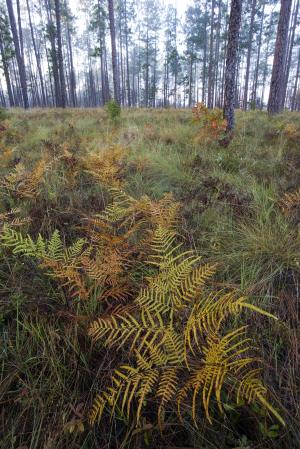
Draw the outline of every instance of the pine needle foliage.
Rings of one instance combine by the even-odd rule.
[[[90,423],[94,424],[101,419],[105,410],[110,409],[111,413],[117,412],[139,424],[144,412],[151,406],[156,408],[158,425],[163,429],[165,412],[177,408],[178,415],[182,420],[184,414],[190,415],[196,425],[201,401],[207,419],[212,423],[213,398],[222,413],[224,397],[235,391],[236,401],[259,402],[283,424],[282,418],[267,400],[267,390],[264,386],[256,366],[259,361],[257,356],[253,354],[251,341],[246,335],[246,326],[235,329],[228,328],[230,315],[236,317],[242,310],[248,309],[276,319],[270,314],[249,303],[235,292],[220,292],[209,295],[205,286],[215,273],[216,266],[209,264],[200,265],[200,258],[191,251],[182,251],[177,243],[177,236],[173,230],[158,225],[154,233],[151,245],[152,253],[148,262],[155,267],[155,274],[147,279],[148,286],[142,287],[139,294],[130,306],[118,307],[108,315],[101,317],[90,325],[89,334],[95,341],[101,341],[104,346],[118,350],[125,350],[129,355],[127,360],[111,374],[108,388],[97,395],[90,416]]]

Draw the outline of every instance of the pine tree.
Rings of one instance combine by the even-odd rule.
[[[287,50],[287,42],[292,0],[281,0],[281,7],[278,25],[272,73],[268,106],[268,110],[269,114],[275,114],[280,112],[283,108],[284,87],[285,79],[285,66]]]
[[[242,8],[242,0],[231,0],[231,9],[229,23],[227,53],[225,75],[224,106],[224,117],[227,121],[227,132],[233,131],[234,126],[234,115],[235,93],[236,68],[237,62],[237,57],[239,33],[241,20]]]

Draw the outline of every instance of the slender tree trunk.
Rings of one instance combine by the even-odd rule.
[[[214,59],[213,55],[214,33],[214,13],[216,0],[212,0],[211,18],[210,35],[210,53],[209,57],[208,78],[208,108],[213,108],[214,104],[213,105],[213,100],[214,78]]]
[[[207,60],[207,35],[206,31],[207,27],[207,2],[205,2],[205,13],[204,32],[204,41],[203,60],[202,80],[202,102],[205,103],[206,95],[205,97],[206,89],[206,74],[207,68],[206,70]]]
[[[287,60],[285,66],[285,71],[284,86],[282,102],[282,107],[283,109],[285,103],[286,93],[289,77],[291,62],[295,39],[295,33],[298,21],[299,4],[299,0],[297,0],[296,5],[295,3],[293,14],[293,18],[294,18],[292,26],[290,39],[289,43]]]
[[[234,128],[234,116],[235,94],[235,78],[236,74],[237,58],[239,35],[241,21],[242,5],[242,0],[231,0],[231,9],[229,21],[228,41],[226,62],[225,77],[224,102],[224,117],[227,121],[227,132],[231,132]]]
[[[113,0],[108,0],[109,19],[110,31],[111,40],[112,58],[113,77],[114,93],[114,98],[117,103],[120,103],[120,90],[119,77],[117,59],[116,44],[115,29],[114,8],[114,4]]]
[[[67,24],[67,35],[69,51],[70,65],[70,96],[73,108],[74,107],[75,107],[77,103],[76,92],[76,81],[74,65],[73,58],[73,50],[72,45],[71,32],[69,27]]]
[[[125,41],[126,61],[126,73],[127,93],[127,97],[128,107],[132,106],[131,92],[130,85],[130,76],[129,57],[129,50],[128,39],[128,35],[129,29],[128,31],[127,12],[127,1],[125,0],[125,6],[124,4],[125,12]]]
[[[243,101],[243,109],[247,111],[248,99],[248,93],[249,81],[250,67],[252,48],[253,41],[254,21],[256,12],[256,8],[257,0],[252,0],[251,13],[250,26],[247,53],[246,71],[245,80],[244,96]]]
[[[3,43],[1,39],[0,40],[0,50],[2,61],[3,71],[7,88],[7,92],[10,106],[14,108],[15,104],[12,87],[9,69],[8,62],[6,59],[5,54]]]
[[[38,51],[35,39],[32,21],[30,8],[29,4],[29,0],[26,0],[29,23],[33,47],[36,60],[40,83],[41,88],[42,100],[43,105],[46,106],[46,100],[45,93],[43,76],[41,68],[41,60],[39,51]]]
[[[15,18],[12,2],[12,0],[6,0],[7,7],[9,16],[12,34],[14,45],[17,62],[18,66],[22,95],[24,108],[27,109],[29,106],[26,78],[26,73],[24,60],[21,53]]]
[[[300,50],[299,48],[298,54],[298,58],[297,69],[295,78],[295,82],[293,92],[291,106],[291,110],[294,111],[296,110],[296,103],[297,97],[298,87],[300,72]]]
[[[56,23],[57,43],[58,63],[60,83],[60,106],[63,108],[67,107],[66,106],[66,91],[65,80],[63,60],[62,44],[61,29],[61,17],[60,4],[60,0],[55,0],[55,9]]]
[[[46,59],[48,59],[48,68],[50,78],[53,73],[54,95],[54,102],[57,107],[59,107],[61,103],[60,83],[59,70],[58,64],[57,53],[55,41],[55,27],[52,14],[51,7],[49,0],[45,0],[45,8],[46,8],[48,24],[47,25],[50,44],[51,47],[50,52],[50,57]],[[52,71],[51,69],[50,60],[52,64]]]
[[[291,11],[292,0],[281,0],[281,7],[278,25],[274,58],[273,64],[269,98],[268,105],[268,110],[269,114],[274,114],[278,113],[283,109],[284,85],[284,67],[286,60],[287,41],[289,24]]]
[[[149,105],[149,36],[148,27],[147,29],[146,48],[146,68],[145,87],[145,106],[148,107]]]
[[[190,60],[189,75],[189,90],[188,103],[188,107],[191,108],[192,106],[192,94],[193,76],[193,56],[191,52],[190,56]]]
[[[256,64],[255,69],[254,79],[252,95],[252,101],[254,105],[255,108],[256,106],[257,92],[258,84],[259,70],[260,60],[261,50],[262,36],[264,20],[264,13],[265,9],[266,1],[264,1],[263,4],[261,21],[258,42],[258,48]]]
[[[20,1],[21,0],[16,0],[17,11],[18,25],[18,30],[20,49],[21,55],[24,61],[24,46],[23,33],[21,20]]]
[[[213,95],[213,104],[216,105],[217,103],[217,96],[219,92],[218,89],[219,68],[220,48],[220,44],[221,22],[221,4],[222,4],[221,0],[219,0],[218,5],[218,15],[216,31],[216,40],[215,57],[214,72]]]

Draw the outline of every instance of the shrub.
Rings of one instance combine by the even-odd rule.
[[[3,108],[0,107],[0,121],[5,120],[8,116],[7,111]]]
[[[120,117],[121,113],[121,108],[119,104],[114,100],[110,100],[106,105],[106,110],[110,119],[114,121],[118,119]]]
[[[200,142],[204,139],[205,140],[209,139],[218,140],[218,141],[223,137],[226,130],[227,123],[223,116],[223,111],[218,108],[213,109],[209,109],[202,103],[198,103],[192,110],[193,114],[193,121],[200,124],[201,127],[198,135],[196,140]]]

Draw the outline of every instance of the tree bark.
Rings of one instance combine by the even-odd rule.
[[[293,17],[294,17],[293,23],[292,26],[288,52],[287,60],[285,66],[284,88],[283,93],[282,103],[282,107],[284,107],[289,76],[292,57],[295,39],[295,33],[298,21],[299,1],[300,0],[297,0],[297,3],[295,4]]]
[[[61,17],[60,4],[60,0],[55,0],[55,6],[56,26],[57,40],[58,60],[58,64],[60,84],[60,106],[63,108],[67,107],[66,106],[66,90],[64,70],[63,59],[62,47],[61,28]]]
[[[114,98],[116,102],[120,104],[120,90],[119,77],[117,59],[116,45],[115,28],[114,8],[114,4],[113,0],[108,0],[109,19],[110,31],[111,40],[112,54],[112,60],[113,76],[114,94]]]
[[[260,25],[259,37],[258,42],[258,48],[256,64],[255,69],[254,79],[252,95],[252,101],[254,105],[255,108],[256,106],[257,92],[258,83],[259,71],[260,60],[261,50],[262,36],[264,21],[264,16],[266,1],[264,0],[263,3],[262,11],[262,15]]]
[[[237,60],[239,33],[241,21],[242,5],[242,0],[231,0],[231,9],[229,21],[228,41],[227,48],[226,66],[225,73],[224,105],[224,117],[227,122],[226,132],[231,132],[234,128],[234,116],[235,94],[235,83]]]
[[[280,112],[283,108],[284,85],[285,75],[285,68],[287,45],[287,40],[291,10],[292,0],[281,0],[281,6],[276,39],[275,51],[273,64],[268,107],[268,113],[272,115]]]
[[[7,61],[5,56],[5,52],[2,40],[0,38],[0,52],[2,60],[3,71],[6,83],[9,102],[10,106],[13,107],[15,106],[15,103],[12,88],[10,76],[8,61]]]
[[[244,97],[243,100],[243,109],[247,111],[248,97],[248,90],[249,82],[250,66],[252,49],[253,39],[253,31],[254,21],[256,10],[256,6],[257,0],[252,0],[251,15],[250,25],[249,36],[247,54],[246,72],[245,79]]]
[[[129,32],[128,28],[127,15],[127,1],[125,0],[125,6],[124,4],[125,10],[125,41],[126,61],[126,75],[127,93],[127,97],[128,107],[131,107],[132,103],[131,95],[130,80],[129,58],[128,32]]]
[[[298,86],[299,79],[300,73],[300,50],[299,48],[298,54],[298,58],[297,69],[295,78],[295,82],[293,92],[292,98],[291,109],[293,111],[297,110],[296,109]]]
[[[14,45],[15,51],[18,66],[21,88],[24,108],[27,109],[29,105],[27,86],[26,79],[26,73],[24,60],[22,56],[19,43],[19,39],[17,31],[16,22],[12,2],[12,0],[6,0],[7,7],[9,16]]]
[[[35,39],[32,21],[30,8],[29,4],[29,0],[26,0],[28,16],[29,20],[29,24],[31,35],[33,46],[35,56],[36,60],[40,83],[41,88],[42,100],[43,105],[46,106],[46,99],[45,95],[44,82],[41,67],[41,60],[39,51],[38,51]]]
[[[209,57],[208,78],[208,105],[207,103],[208,108],[213,108],[214,104],[213,105],[214,91],[214,67],[213,48],[214,38],[213,34],[214,30],[214,13],[216,0],[212,0],[211,20],[210,33],[210,53]]]

